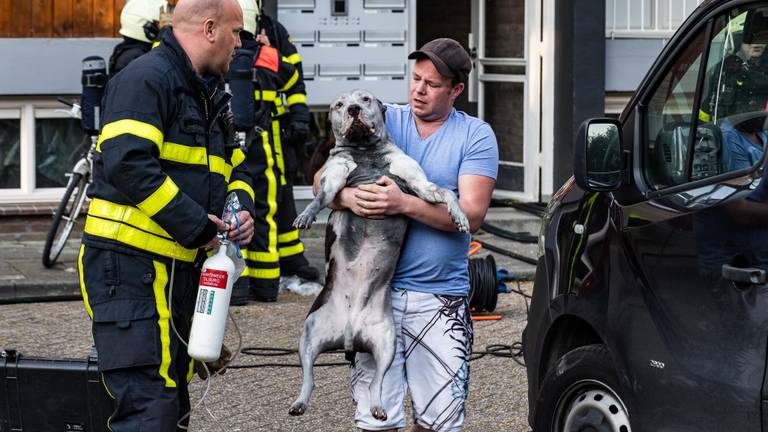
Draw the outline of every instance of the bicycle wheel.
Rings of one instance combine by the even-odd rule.
[[[52,225],[46,239],[46,241],[43,251],[42,263],[47,268],[53,266],[64,248],[82,208],[88,183],[87,179],[81,174],[77,173],[73,173],[67,186],[65,193],[53,218]]]

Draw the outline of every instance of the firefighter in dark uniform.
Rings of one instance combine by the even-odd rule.
[[[114,76],[136,58],[150,51],[153,43],[158,40],[159,34],[160,9],[166,6],[166,0],[129,0],[121,11],[120,19],[121,27],[119,32],[123,37],[123,41],[116,45],[109,60],[109,71],[110,77]]]
[[[253,181],[256,203],[262,205],[255,215],[256,223],[254,239],[245,253],[246,267],[242,277],[236,284],[232,299],[234,305],[243,304],[250,300],[269,302],[277,300],[280,277],[282,273],[279,243],[279,223],[276,219],[283,204],[285,185],[280,155],[279,124],[275,117],[281,92],[292,94],[303,90],[298,88],[298,73],[292,65],[285,60],[275,48],[258,42],[254,36],[258,8],[255,0],[239,0],[244,16],[244,29],[240,35],[243,48],[251,52],[254,59],[253,65],[256,76],[254,81],[255,91],[249,91],[247,96],[255,99],[255,109],[260,113],[256,133],[248,136],[248,151],[247,160],[254,176]],[[246,95],[238,94],[235,99]],[[236,111],[240,108],[232,107]]]
[[[282,190],[277,219],[281,274],[285,276],[295,275],[308,280],[316,280],[319,276],[318,270],[310,265],[303,253],[305,248],[299,237],[299,231],[292,225],[297,215],[294,201],[293,188],[296,173],[299,167],[299,155],[305,156],[305,144],[309,135],[309,113],[303,75],[302,60],[285,27],[275,19],[263,13],[260,0],[258,0],[259,11],[258,20],[259,38],[262,42],[275,46],[287,62],[293,65],[298,73],[298,81],[291,91],[284,92],[275,102],[277,106],[275,116],[278,121],[275,126],[279,127],[280,133],[274,133],[278,155],[278,162],[282,175],[281,180]]]
[[[241,45],[237,35],[242,26],[242,15],[236,0],[184,0],[175,9],[173,30],[165,33],[159,46],[133,62],[106,84],[103,123],[94,164],[93,183],[87,192],[91,198],[78,263],[82,292],[98,353],[98,366],[109,394],[115,399],[115,409],[107,426],[112,431],[176,431],[190,409],[187,385],[193,374],[192,363],[180,338],[188,339],[199,276],[199,267],[206,256],[205,250],[218,246],[217,231],[245,245],[253,234],[253,192],[242,153],[227,132],[229,96],[221,89],[221,76],[227,71],[233,51]],[[228,194],[234,192],[245,210],[238,211],[239,228],[219,220]]]

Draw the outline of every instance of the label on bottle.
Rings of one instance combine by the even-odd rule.
[[[204,272],[201,273],[200,280],[200,286],[204,286],[210,288],[226,289],[228,276],[227,272],[225,271],[207,268]]]

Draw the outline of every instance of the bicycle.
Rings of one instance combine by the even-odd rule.
[[[74,227],[87,199],[86,193],[88,186],[91,182],[91,175],[98,136],[90,135],[91,144],[89,149],[74,166],[71,172],[65,175],[69,178],[64,194],[54,215],[52,224],[47,236],[43,251],[42,262],[46,268],[52,267],[60,255]],[[70,110],[60,110],[77,119],[81,118],[81,109],[80,105],[62,98],[57,98],[60,103],[70,106]]]

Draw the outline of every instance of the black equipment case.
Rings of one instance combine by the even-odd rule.
[[[87,360],[51,359],[25,357],[12,350],[0,350],[0,432],[97,432],[108,431],[108,419],[112,412],[114,404],[103,385],[97,367],[95,348]]]

